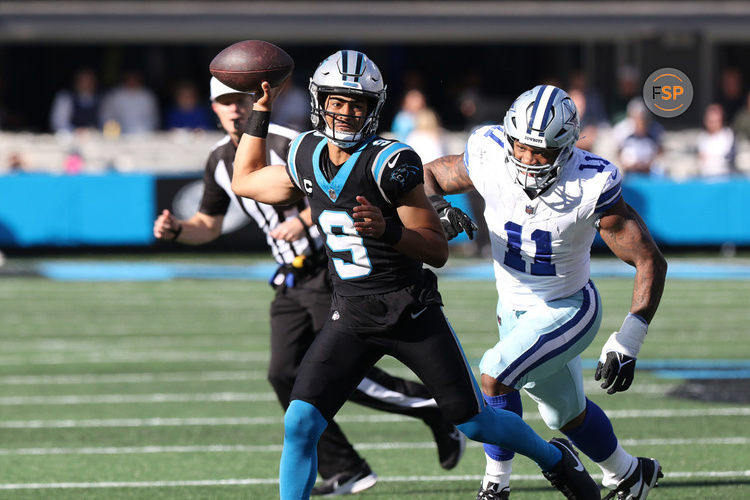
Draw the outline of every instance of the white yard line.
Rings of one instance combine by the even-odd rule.
[[[271,445],[204,445],[170,446],[111,447],[49,448],[0,448],[0,456],[30,455],[34,456],[57,455],[110,455],[133,454],[186,453],[258,453],[267,452],[280,453],[282,449],[281,443]],[[672,439],[635,439],[619,440],[624,446],[660,446],[701,445],[750,445],[750,437],[724,437],[689,439],[678,438]],[[382,451],[410,449],[435,449],[435,442],[390,442],[386,443],[354,443],[355,448],[360,451],[371,450],[378,450]],[[470,442],[466,445],[471,448],[479,448],[482,443]]]
[[[110,404],[166,403],[205,402],[253,402],[276,401],[276,396],[270,392],[254,393],[218,392],[220,393],[167,393],[145,394],[121,394],[42,396],[12,396],[0,397],[0,406],[37,405],[77,405]]]
[[[23,385],[67,385],[84,384],[88,385],[99,384],[127,383],[132,384],[143,383],[166,382],[221,381],[264,380],[267,376],[266,371],[261,370],[216,371],[204,372],[199,371],[154,373],[85,374],[47,375],[10,375],[0,376],[0,386]],[[662,383],[640,384],[633,386],[628,390],[628,394],[665,394],[672,390],[680,385],[680,381]],[[600,382],[592,381],[584,381],[584,388],[589,391],[599,390]],[[409,370],[388,369],[389,373],[404,377],[409,377]]]
[[[101,351],[87,353],[63,354],[33,354],[26,356],[12,355],[0,356],[0,366],[30,366],[100,364],[125,363],[150,363],[155,362],[162,363],[217,362],[240,362],[244,363],[259,362],[267,363],[269,356],[268,352],[238,351],[218,351],[214,352],[198,351],[173,352],[157,351],[118,351],[114,350],[109,352]]]
[[[266,378],[266,371],[219,371],[203,372],[199,371],[185,372],[150,373],[87,374],[51,375],[12,375],[0,376],[0,386],[17,385],[55,385],[131,383],[176,382],[203,381],[224,381],[261,380]]]
[[[53,489],[80,489],[135,488],[153,488],[176,487],[205,486],[237,486],[278,484],[278,478],[248,478],[246,479],[187,480],[179,481],[109,482],[77,482],[55,483],[12,483],[0,484],[0,490],[30,490]],[[482,475],[442,475],[438,476],[381,476],[377,479],[381,482],[436,482],[477,481],[482,479]],[[665,473],[665,480],[676,478],[729,478],[750,477],[750,470],[740,470],[736,471],[681,471]],[[514,480],[529,481],[547,481],[540,473],[536,475],[520,475],[514,476]],[[600,479],[602,475],[591,475],[596,479]]]
[[[112,419],[98,419],[32,420],[0,421],[0,428],[15,428],[20,429],[43,428],[83,428],[116,427],[212,426],[233,425],[244,426],[282,424],[283,416],[275,417],[234,417],[218,418],[214,417],[194,418],[134,418]],[[750,416],[750,407],[729,407],[727,408],[690,409],[669,410],[665,409],[637,410],[616,410],[608,412],[608,416],[613,419],[640,418],[669,418]],[[389,414],[387,415],[344,415],[335,417],[338,422],[362,423],[374,423],[416,421],[412,418]],[[531,415],[525,420],[540,420],[539,415]]]

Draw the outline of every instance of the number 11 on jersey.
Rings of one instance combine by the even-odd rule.
[[[523,229],[521,225],[508,221],[504,227],[507,233],[507,249],[504,258],[504,264],[516,270],[534,275],[545,276],[551,276],[556,274],[555,265],[551,263],[552,253],[551,236],[551,232],[538,229],[534,230],[531,234],[531,239],[535,244],[536,249],[529,271],[526,270],[527,263],[523,258],[521,254],[522,234]]]

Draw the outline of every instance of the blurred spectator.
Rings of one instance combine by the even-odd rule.
[[[737,112],[742,109],[744,104],[743,85],[742,76],[739,70],[735,67],[728,67],[722,71],[720,83],[720,96],[718,102],[723,109],[726,123],[732,123]]]
[[[101,106],[102,110],[102,120],[107,128],[113,128],[115,123],[122,134],[151,132],[157,129],[159,120],[159,111],[157,101],[154,93],[143,85],[141,73],[135,71],[131,71],[126,74],[122,84],[109,92],[104,98]]]
[[[391,126],[391,131],[398,140],[404,142],[409,135],[416,127],[416,121],[418,113],[426,108],[426,99],[421,90],[415,89],[408,90],[403,98],[401,108],[395,116]]]
[[[100,96],[97,90],[97,78],[95,72],[90,68],[81,68],[74,74],[72,88],[60,90],[56,95],[53,101],[50,113],[50,126],[54,133],[65,132],[71,132],[78,129],[99,129],[101,124],[99,120],[100,102]]]
[[[639,71],[633,66],[626,65],[619,68],[617,72],[617,94],[610,100],[609,112],[612,124],[616,124],[622,120],[627,116],[627,107],[629,102],[635,97],[639,96],[641,92],[640,78]]]
[[[84,161],[83,157],[78,149],[74,148],[70,150],[64,162],[64,169],[66,174],[70,174],[72,175],[81,173],[83,169],[84,165]]]
[[[723,107],[717,103],[708,105],[704,113],[704,130],[699,134],[697,141],[699,168],[699,175],[706,177],[726,176],[734,172],[735,146],[734,134],[730,128],[725,126]]]
[[[495,123],[502,120],[506,110],[510,105],[505,99],[487,95],[482,88],[482,77],[479,72],[474,71],[467,74],[459,98],[459,110],[464,119],[464,130],[471,130],[486,123]]]
[[[415,127],[413,131],[408,134],[404,142],[411,146],[422,159],[423,164],[445,155],[443,132],[437,115],[432,109],[426,108],[417,112],[415,119]]]
[[[742,138],[746,140],[750,140],[750,92],[748,92],[745,103],[745,105],[735,116],[732,127],[734,132],[738,139]]]
[[[624,174],[634,173],[639,174],[646,174],[661,173],[660,169],[656,167],[656,161],[662,150],[663,127],[652,120],[651,115],[641,98],[636,97],[628,103],[626,118],[616,125],[613,130],[613,137],[617,146],[619,166]]]
[[[578,89],[572,89],[567,92],[573,101],[578,112],[580,123],[580,137],[576,144],[577,147],[588,151],[592,151],[594,145],[597,137],[598,131],[596,124],[590,120],[588,109],[588,103],[583,92]]]
[[[25,172],[28,166],[28,163],[25,157],[19,151],[14,151],[9,154],[8,159],[8,171],[12,174],[21,173]]]
[[[182,81],[177,84],[174,96],[175,102],[173,106],[167,111],[165,123],[165,128],[170,129],[187,129],[192,130],[213,128],[213,121],[209,113],[207,106],[202,105],[199,99],[198,89],[195,84],[189,81]]]
[[[600,93],[589,86],[587,76],[584,71],[579,69],[574,71],[570,78],[570,82],[568,94],[570,95],[570,91],[575,90],[582,92],[585,99],[585,106],[586,110],[585,115],[579,108],[579,113],[583,119],[584,116],[588,123],[598,127],[608,123],[608,120],[603,99]]]
[[[307,130],[311,127],[310,118],[310,94],[295,84],[290,77],[282,84],[282,91],[278,97],[274,101],[272,122],[296,130]]]

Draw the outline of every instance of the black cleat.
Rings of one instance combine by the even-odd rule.
[[[477,495],[476,500],[509,500],[510,496],[510,487],[501,488],[498,483],[489,482],[486,487],[483,484],[480,488]]]
[[[336,474],[312,489],[311,496],[331,496],[353,494],[363,491],[375,485],[377,481],[377,476],[370,468],[367,463],[363,460],[361,464],[354,469]]]
[[[425,422],[430,428],[433,434],[435,442],[437,446],[439,462],[442,468],[446,470],[453,469],[459,462],[464,452],[466,444],[466,438],[453,424],[442,418],[433,422]]]
[[[555,467],[552,471],[544,471],[543,474],[555,488],[562,492],[565,497],[570,500],[600,500],[600,492],[599,488],[584,467],[572,445],[568,440],[560,438],[553,438],[549,443],[561,450],[563,456],[562,459]]]
[[[636,468],[627,476],[616,484],[610,484],[605,481],[604,486],[612,490],[603,500],[615,499],[620,500],[645,500],[650,490],[657,486],[658,479],[663,477],[662,469],[658,461],[652,458],[638,457]]]

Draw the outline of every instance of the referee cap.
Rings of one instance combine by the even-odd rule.
[[[224,84],[214,77],[212,77],[210,81],[210,97],[211,101],[215,101],[218,97],[229,94],[246,94],[250,95],[252,93],[240,91],[232,88]]]

